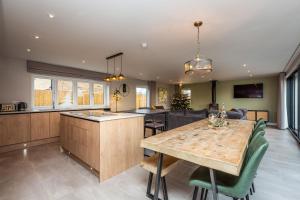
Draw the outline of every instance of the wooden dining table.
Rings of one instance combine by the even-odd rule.
[[[209,168],[210,177],[212,186],[212,194],[214,200],[218,199],[218,194],[216,183],[215,170],[225,172],[237,176],[239,176],[245,155],[248,145],[249,139],[251,136],[253,128],[255,122],[246,120],[228,120],[228,126],[215,128],[209,126],[208,118],[168,131],[162,133],[142,140],[141,147],[155,151],[159,154],[159,158],[157,162],[157,174],[155,184],[154,200],[158,200],[158,197],[160,185],[160,178],[162,167],[164,154],[175,157],[179,159],[187,161]]]

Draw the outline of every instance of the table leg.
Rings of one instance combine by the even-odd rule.
[[[158,200],[159,191],[160,187],[161,179],[161,175],[163,160],[163,154],[161,153],[159,153],[159,157],[157,163],[157,169],[156,178],[155,185],[154,200]]]
[[[213,200],[218,200],[218,193],[216,183],[215,171],[213,169],[209,169],[210,173],[211,182],[212,186],[212,190]]]
[[[165,131],[169,130],[168,129],[168,112],[165,112]]]

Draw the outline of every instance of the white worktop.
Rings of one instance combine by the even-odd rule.
[[[139,117],[143,117],[144,116],[143,114],[127,113],[118,113],[101,111],[97,110],[98,111],[77,111],[63,112],[60,114],[69,116],[83,119],[88,120],[100,122],[114,120],[129,118]]]

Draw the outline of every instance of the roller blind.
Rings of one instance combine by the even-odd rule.
[[[27,71],[31,73],[39,74],[44,75],[52,75],[65,77],[69,77],[87,79],[101,81],[108,75],[105,73],[98,72],[87,70],[71,67],[64,66],[51,64],[39,62],[28,60],[27,63]]]

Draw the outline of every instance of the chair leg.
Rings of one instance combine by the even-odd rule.
[[[206,200],[207,198],[208,193],[208,189],[205,189],[205,193],[204,198],[203,200]]]
[[[168,200],[168,195],[166,183],[165,177],[162,177],[161,179],[162,183],[162,187],[163,195],[164,200]]]
[[[203,188],[201,188],[201,191],[200,200],[203,200],[204,192],[205,194],[205,189]]]
[[[153,173],[150,172],[149,174],[147,188],[146,196],[149,197],[151,196],[151,189],[153,177]]]
[[[192,200],[196,200],[197,198],[199,187],[197,186],[196,185],[193,193],[193,197]],[[201,195],[202,197],[202,193],[201,191]]]
[[[252,190],[252,188],[250,188],[250,195],[253,195]]]
[[[255,193],[255,189],[254,182],[252,184],[252,189],[253,193]]]
[[[249,195],[247,194],[246,196],[246,200],[249,200]]]
[[[238,200],[238,198],[233,197],[233,200]]]

